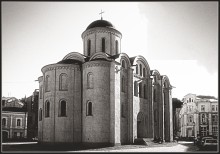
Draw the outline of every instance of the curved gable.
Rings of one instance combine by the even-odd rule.
[[[136,65],[137,63],[137,61],[141,61],[144,65],[147,70],[147,74],[150,75],[150,69],[149,65],[147,61],[143,56],[139,55],[135,57],[132,65]]]
[[[81,53],[74,52],[72,52],[68,54],[61,60],[71,59],[76,60],[83,62],[85,62],[85,60],[83,56],[84,55],[79,54]]]
[[[120,57],[115,60],[120,63],[121,63],[122,60],[125,60],[128,68],[129,66],[130,68],[131,64],[129,58],[129,57],[126,53],[122,53],[118,56]]]
[[[89,60],[89,61],[97,59],[103,59],[109,61],[110,61],[110,60],[105,53],[102,52],[98,52],[94,54]]]

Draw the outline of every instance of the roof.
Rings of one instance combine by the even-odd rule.
[[[205,99],[213,99],[217,100],[218,99],[213,96],[200,95],[195,96],[198,98]]]
[[[86,30],[97,27],[103,27],[114,28],[115,29],[114,25],[110,22],[105,20],[97,20],[93,22],[86,28]]]
[[[5,107],[1,109],[3,110],[1,111],[7,111],[20,112],[26,112],[27,110],[23,108],[13,107]]]

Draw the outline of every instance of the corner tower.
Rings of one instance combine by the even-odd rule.
[[[98,52],[102,52],[111,55],[111,56],[116,55],[121,53],[121,42],[122,34],[117,30],[116,29],[111,22],[104,20],[100,19],[102,20],[97,20],[91,23],[82,34],[81,36],[83,40],[83,54],[86,56],[90,57],[96,53]]]

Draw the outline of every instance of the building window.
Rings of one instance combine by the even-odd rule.
[[[116,54],[118,54],[118,40],[115,41],[115,46]]]
[[[43,87],[41,84],[40,89],[40,93],[39,96],[40,94],[40,99],[42,99]]]
[[[216,111],[218,111],[218,105],[216,105]]]
[[[139,83],[139,97],[142,98],[142,83]]]
[[[134,83],[134,96],[138,96],[138,84],[136,80]]]
[[[87,108],[86,106],[87,111],[86,109],[86,115],[88,116],[92,116],[92,102],[87,102]]]
[[[40,108],[39,111],[39,121],[42,121],[42,108]]]
[[[217,125],[217,115],[212,115],[212,124]]]
[[[122,76],[121,83],[121,91],[124,92],[125,92],[125,78],[126,77]]]
[[[105,38],[102,38],[102,52],[105,52]]]
[[[2,125],[5,126],[6,126],[6,118],[2,118]]]
[[[136,74],[138,74],[138,63],[136,66]]]
[[[91,52],[91,40],[89,38],[87,41],[87,55],[90,56]]]
[[[191,116],[189,116],[189,122],[193,122],[193,117]]]
[[[191,98],[189,98],[189,102],[191,102]]]
[[[207,136],[207,128],[205,127],[201,127],[201,135],[203,136]]]
[[[46,101],[45,106],[45,117],[49,117],[50,115],[50,102],[48,101]]]
[[[16,121],[18,127],[22,126],[21,125],[21,119],[17,119],[17,123]]]
[[[216,126],[212,126],[212,135],[217,136],[218,134],[218,127]]]
[[[215,105],[212,105],[212,111],[215,111]]]
[[[63,117],[66,116],[66,109],[67,109],[66,105],[66,101],[64,100],[60,101],[59,109],[60,108],[59,112],[59,116]]]
[[[125,106],[123,102],[121,105],[121,117],[125,118],[126,117],[125,114]]]
[[[147,96],[147,87],[145,83],[144,85],[144,97],[146,100]]]
[[[93,87],[93,74],[91,72],[87,74],[87,87],[88,89],[92,89]]]
[[[143,68],[143,77],[146,77],[146,70],[147,69]]]
[[[201,105],[201,111],[205,111],[205,105]]]
[[[63,73],[61,75],[60,73],[59,80],[59,90],[62,90],[60,91],[64,90],[68,90],[67,78],[67,74]]]
[[[125,68],[125,62],[126,61],[122,60],[122,67]]]
[[[205,120],[205,114],[202,114],[202,123],[203,123],[207,122]]]
[[[193,103],[193,98],[192,101]]]
[[[140,76],[142,76],[142,65],[140,63]]]
[[[45,81],[45,91],[48,92],[49,90],[49,75],[47,75]]]

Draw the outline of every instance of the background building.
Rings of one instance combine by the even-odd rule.
[[[155,137],[160,137],[165,141],[173,141],[172,102],[171,85],[169,79],[166,75],[160,75],[159,71],[155,70],[151,70],[146,59],[142,56],[129,57],[126,53],[122,53],[121,43],[122,35],[109,21],[100,19],[93,22],[88,26],[81,36],[83,40],[83,54],[73,52],[68,54],[60,61],[54,64],[45,65],[42,69],[43,76],[39,77],[39,111],[38,134],[39,142],[48,143],[83,143],[96,144],[105,143],[114,145],[119,144],[127,144],[134,143],[134,139],[145,138],[152,139]]]
[[[215,97],[209,96],[204,96],[200,95],[196,96],[195,94],[187,94],[183,99],[183,106],[180,112],[181,130],[181,136],[183,137],[202,136],[217,136],[218,134],[218,101]]]
[[[27,136],[27,113],[24,109],[20,108],[10,107],[8,108],[3,108],[2,111],[2,137],[3,141],[7,141],[9,139],[17,139],[26,138]]]

